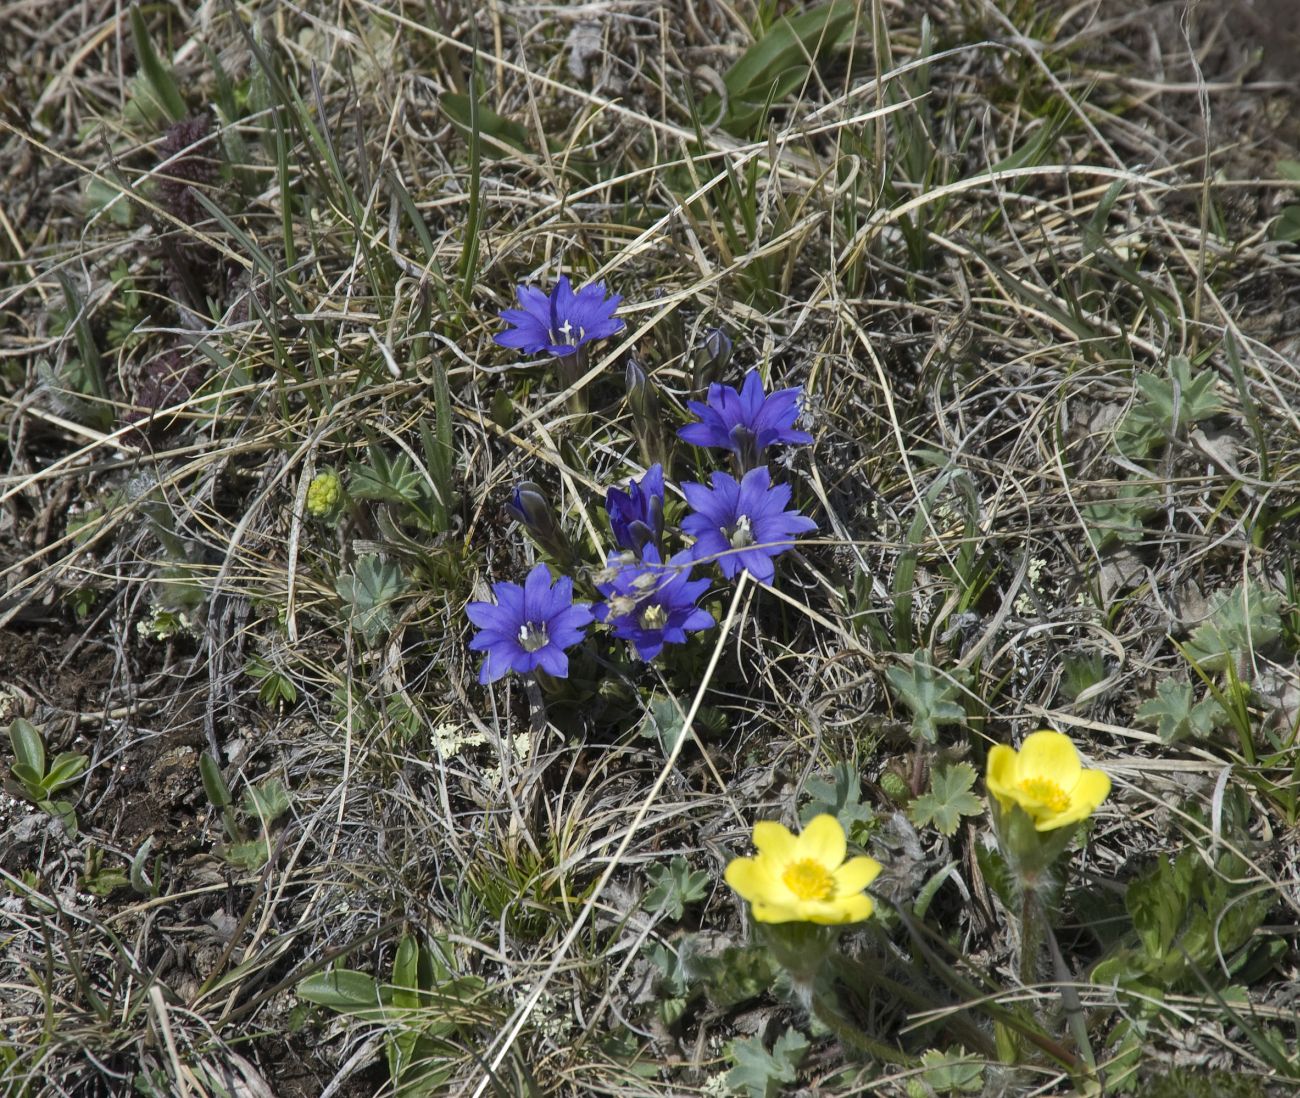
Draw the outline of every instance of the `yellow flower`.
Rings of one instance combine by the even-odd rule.
[[[844,829],[833,815],[821,814],[812,819],[798,837],[775,820],[755,823],[752,840],[759,853],[754,858],[736,858],[726,867],[725,880],[740,896],[751,903],[755,920],[766,923],[804,921],[822,924],[844,924],[864,920],[874,912],[874,903],[863,891],[881,871],[881,864],[868,856],[856,856],[845,861],[847,847]]]
[[[997,745],[989,751],[986,780],[987,788],[1006,811],[1017,805],[1030,817],[1037,831],[1048,831],[1078,822],[1091,814],[1109,794],[1110,778],[1102,771],[1083,768],[1074,744],[1066,735],[1050,730],[1033,732],[1025,740],[1019,752],[1005,745]]]
[[[335,508],[341,496],[341,483],[337,474],[332,471],[323,471],[315,476],[308,486],[306,497],[306,508],[309,514],[318,517],[327,516]]]

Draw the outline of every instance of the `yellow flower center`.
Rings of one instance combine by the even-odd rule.
[[[807,858],[790,863],[782,875],[782,882],[801,900],[825,901],[833,897],[835,884],[831,871],[814,859]]]
[[[1055,782],[1045,777],[1030,777],[1019,782],[1019,789],[1031,800],[1042,805],[1054,813],[1064,812],[1070,805],[1069,795]]]

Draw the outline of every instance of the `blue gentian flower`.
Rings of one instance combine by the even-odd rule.
[[[569,577],[561,577],[552,585],[546,564],[538,564],[530,571],[522,587],[510,581],[492,585],[496,603],[472,602],[465,607],[468,618],[481,629],[470,642],[470,649],[487,652],[478,681],[484,684],[494,682],[512,670],[522,674],[540,669],[557,678],[568,677],[568,659],[564,650],[578,643],[594,619],[589,604],[572,602],[573,584]]]
[[[774,576],[773,559],[792,547],[793,535],[816,530],[816,522],[796,511],[786,511],[792,492],[788,484],[771,484],[768,468],[761,466],[746,473],[740,482],[725,472],[712,473],[710,488],[698,483],[683,483],[682,490],[693,511],[680,522],[683,532],[697,539],[689,551],[693,559],[715,558],[724,576],[731,580],[744,568],[759,582],[770,583]]]
[[[505,309],[498,315],[513,327],[494,336],[495,343],[531,354],[544,352],[561,357],[574,355],[584,344],[616,334],[624,329],[624,321],[611,315],[623,301],[620,295],[606,296],[605,284],[599,281],[591,283],[574,292],[567,277],[562,275],[549,295],[532,286],[520,285],[516,291],[520,309]]]
[[[706,403],[688,401],[688,408],[700,420],[679,429],[678,437],[695,446],[731,449],[741,457],[741,468],[752,468],[757,462],[758,456],[769,446],[777,443],[802,444],[812,443],[811,434],[792,428],[799,414],[798,403],[803,387],[788,388],[765,395],[758,369],[751,369],[745,378],[741,390],[715,383],[710,385]]]
[[[655,463],[639,480],[630,482],[627,492],[614,488],[608,490],[605,505],[608,514],[615,543],[620,547],[641,556],[648,544],[660,549],[663,530],[663,506],[665,490],[662,464]]]
[[[646,545],[642,562],[629,561],[625,554],[610,554],[610,579],[596,584],[608,601],[597,605],[594,612],[597,619],[611,627],[615,636],[632,642],[640,659],[652,661],[667,643],[684,643],[688,632],[708,629],[715,624],[712,615],[696,606],[696,601],[709,585],[708,579],[690,580],[691,565],[688,552],[678,553],[664,565],[657,547]]]

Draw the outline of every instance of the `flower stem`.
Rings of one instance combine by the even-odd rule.
[[[1021,984],[1027,988],[1037,984],[1041,980],[1040,963],[1045,941],[1044,912],[1037,892],[1035,880],[1023,882],[1020,918],[1020,944],[1019,975]]]
[[[868,1035],[843,1015],[837,1006],[823,992],[814,992],[811,1003],[811,1011],[815,1018],[828,1028],[842,1044],[879,1061],[909,1066],[913,1061],[898,1050]]]

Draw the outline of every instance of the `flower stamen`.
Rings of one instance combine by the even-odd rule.
[[[735,524],[728,533],[728,540],[733,548],[742,549],[754,544],[754,540],[750,517],[744,513],[737,517]]]
[[[518,637],[521,647],[527,652],[532,653],[544,648],[549,642],[545,623],[527,622],[520,627]]]
[[[1044,806],[1054,813],[1064,812],[1070,805],[1069,795],[1055,782],[1045,777],[1037,776],[1024,779],[1019,783],[1020,790],[1030,799]]]
[[[790,863],[782,874],[782,881],[799,900],[826,901],[832,899],[835,889],[835,882],[831,873],[824,865],[812,858],[806,858]]]
[[[641,628],[648,630],[661,630],[666,626],[668,619],[668,613],[662,605],[655,603],[645,607],[640,616]]]

